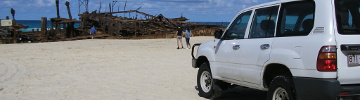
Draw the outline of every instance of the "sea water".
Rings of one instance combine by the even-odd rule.
[[[226,27],[231,23],[229,22],[192,22],[194,23],[208,25],[220,25]]]
[[[23,32],[31,32],[34,28],[35,32],[37,30],[41,30],[41,20],[16,20],[16,23],[22,24],[28,26],[30,26],[26,29],[19,29]],[[226,27],[230,22],[192,22],[195,23],[207,25],[221,25]],[[49,29],[52,28],[51,22],[49,19],[47,22],[47,30],[51,30]],[[75,23],[74,26],[75,28],[79,28],[80,27],[80,23]],[[63,25],[60,25],[60,28],[63,28]]]
[[[40,31],[41,29],[41,20],[16,20],[16,23],[22,24],[28,26],[30,26],[26,29],[19,29],[23,32],[30,32],[34,29],[35,31],[38,30]],[[49,19],[47,22],[47,30],[50,30],[51,26],[52,28],[51,22]],[[78,28],[80,25],[80,23],[75,23],[74,26],[76,28]],[[60,28],[63,28],[63,25],[60,25]]]

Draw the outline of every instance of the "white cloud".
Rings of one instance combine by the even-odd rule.
[[[0,6],[3,7],[12,7],[10,6],[14,5],[18,4],[18,1],[12,0],[4,0],[0,1]]]
[[[55,0],[2,0],[1,2],[0,0],[0,4],[2,4],[9,7],[17,8],[30,7],[34,8],[35,7],[39,8],[43,7],[47,7],[50,6],[55,5]]]
[[[13,5],[18,3],[15,1],[4,1],[2,3],[5,5],[9,5],[7,6]]]
[[[47,7],[52,5],[52,2],[50,2],[42,0],[35,0],[35,2],[34,3],[30,3],[30,6],[39,7]],[[53,0],[53,1],[54,1],[55,0]]]

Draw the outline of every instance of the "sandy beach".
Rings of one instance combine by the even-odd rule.
[[[191,49],[176,49],[176,38],[170,39],[157,39],[125,40],[100,39],[88,40],[67,41],[38,43],[8,44],[0,44],[0,96],[1,100],[205,100],[197,95],[198,91],[195,89],[197,69],[191,68]],[[191,43],[202,43],[215,39],[211,36],[191,37]]]

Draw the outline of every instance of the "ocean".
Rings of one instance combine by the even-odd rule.
[[[226,27],[231,23],[229,22],[192,22],[194,23],[208,25],[221,25]]]
[[[42,20],[16,20],[16,24],[17,23],[29,26],[27,29],[19,29],[23,32],[31,32],[33,28],[35,30],[39,29],[40,31],[41,21]],[[231,22],[193,22],[196,23],[201,24],[212,25],[216,25],[229,26],[227,25]],[[49,30],[52,26],[51,27],[51,22],[49,19],[47,22],[47,27]],[[75,25],[75,29],[76,28],[80,27],[80,23],[75,23],[74,27]],[[60,27],[62,28],[62,24]]]
[[[35,30],[39,29],[40,31],[41,27],[40,29],[41,24],[41,20],[16,20],[16,23],[22,24],[28,26],[30,26],[26,29],[19,29],[23,32],[31,32],[33,28]],[[49,19],[47,22],[47,28],[50,29],[52,27],[51,22]],[[80,27],[80,24],[79,23],[75,23],[74,27],[76,28]],[[62,24],[60,27],[61,28],[63,28]]]

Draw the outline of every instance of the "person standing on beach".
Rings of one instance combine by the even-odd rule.
[[[94,38],[94,37],[96,30],[94,25],[90,30],[90,34],[92,37],[93,40]]]
[[[190,41],[191,34],[191,30],[190,32],[189,28],[186,28],[185,32],[186,32],[185,36],[187,48],[188,49],[192,48],[191,47],[191,45],[189,41]]]
[[[183,45],[182,41],[183,29],[182,31],[181,27],[178,27],[176,34],[177,42],[177,47],[178,45],[177,49],[181,49],[179,47],[181,43],[182,50],[184,48]]]

